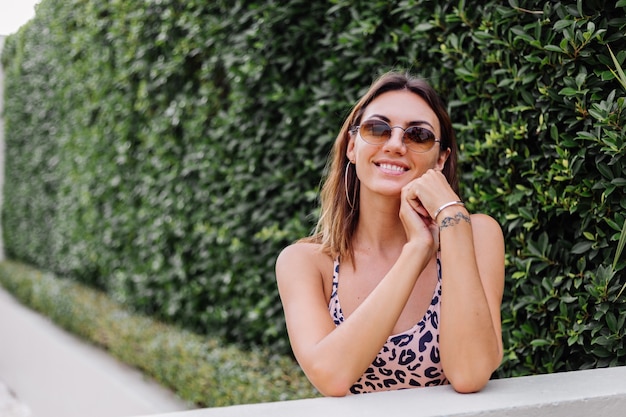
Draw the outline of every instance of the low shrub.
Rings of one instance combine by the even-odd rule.
[[[71,280],[63,279],[19,263],[5,261],[0,264],[0,284],[27,306],[47,316],[58,325],[88,341],[103,348],[122,361],[137,368],[163,385],[171,389],[181,398],[199,407],[212,407],[313,397],[317,394],[292,358],[274,354],[266,349],[243,350],[231,345],[226,346],[216,339],[207,338],[129,311],[103,293]]]

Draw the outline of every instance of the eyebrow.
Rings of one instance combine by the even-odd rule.
[[[430,123],[428,121],[422,120],[414,120],[416,121],[412,121],[407,124],[408,126],[419,125],[426,125],[430,126],[433,130],[434,132],[435,127]],[[378,118],[388,123],[390,123],[391,122],[389,118],[383,115],[377,114],[373,114],[367,119],[372,118]]]

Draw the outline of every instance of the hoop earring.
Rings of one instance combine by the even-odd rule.
[[[354,210],[354,206],[356,202],[357,201],[352,202],[350,198],[348,192],[348,172],[351,161],[348,161],[347,165],[346,166],[344,178],[344,186],[347,202],[353,211]],[[353,200],[356,200],[356,188],[355,190]]]

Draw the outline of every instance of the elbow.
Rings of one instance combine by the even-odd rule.
[[[315,382],[312,381],[317,390],[325,397],[343,397],[349,394],[352,384],[347,382],[341,378],[335,378],[332,377],[328,378],[324,378],[324,381],[319,380]]]
[[[350,389],[354,382],[346,376],[341,374],[335,369],[323,369],[317,368],[309,370],[306,374],[310,381],[323,396],[330,397],[343,397],[349,394]]]
[[[447,378],[456,392],[464,394],[475,393],[481,391],[487,384],[491,378],[492,373],[477,374],[473,373],[474,374],[465,374],[455,375]]]
[[[349,392],[349,386],[347,389],[343,386],[338,384],[331,384],[326,386],[317,388],[322,395],[326,397],[342,397],[346,396]]]
[[[446,377],[456,392],[465,394],[480,392],[487,384],[493,374],[501,364],[503,357],[503,351],[500,345],[496,345],[490,354],[479,354],[474,355],[470,354],[460,355],[458,353],[446,354],[441,356],[442,365]]]
[[[481,369],[473,369],[460,369],[455,372],[449,373],[451,374],[446,373],[446,377],[456,392],[464,394],[475,393],[481,391],[487,384],[491,377],[492,372],[485,368]]]
[[[456,392],[466,394],[479,392],[485,387],[500,363],[500,360],[494,366],[484,362],[481,367],[463,367],[446,373],[446,377]]]
[[[449,378],[450,383],[455,391],[462,394],[466,394],[475,393],[481,391],[486,385],[489,379],[490,378],[465,377],[461,376],[457,376],[454,378]]]

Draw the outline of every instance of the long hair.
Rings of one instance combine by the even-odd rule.
[[[359,216],[359,199],[360,183],[354,166],[350,166],[346,153],[350,137],[351,128],[360,124],[361,118],[368,105],[379,96],[389,91],[404,90],[411,91],[425,100],[437,116],[441,128],[440,150],[451,149],[442,171],[452,188],[458,193],[457,161],[458,157],[456,140],[451,121],[443,101],[432,87],[423,80],[404,73],[387,72],[374,82],[366,93],[356,104],[345,121],[334,143],[327,165],[327,174],[320,193],[320,215],[314,234],[302,241],[321,243],[322,251],[332,256],[353,261],[354,257],[353,239]]]

